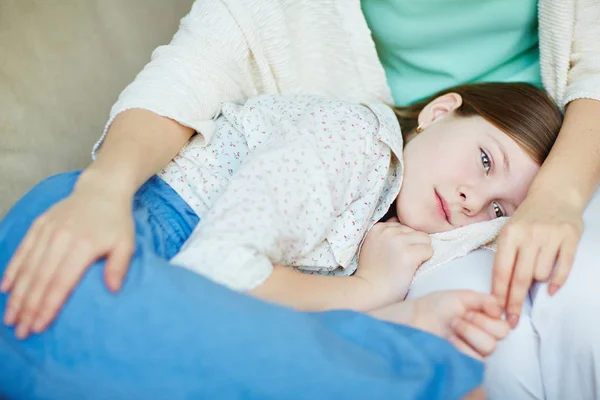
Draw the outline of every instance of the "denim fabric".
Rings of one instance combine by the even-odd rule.
[[[104,260],[96,262],[84,276],[53,325],[46,331],[22,341],[14,339],[14,329],[0,324],[0,398],[27,400],[32,399],[89,400],[183,399],[458,399],[482,382],[483,365],[459,353],[444,340],[414,329],[383,322],[355,312],[345,311],[302,313],[274,305],[229,290],[186,269],[169,265],[167,261],[178,249],[199,220],[172,189],[158,178],[152,178],[136,194],[133,212],[136,224],[136,250],[122,291],[115,295],[106,290],[102,277]],[[32,190],[14,207],[0,224],[0,274],[3,270],[34,219],[55,203],[70,194],[79,173],[66,173],[47,179]],[[0,312],[4,312],[8,296],[1,294]]]

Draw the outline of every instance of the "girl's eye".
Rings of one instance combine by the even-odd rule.
[[[498,218],[505,216],[505,215],[500,206],[495,202],[493,202],[493,207],[494,215]]]
[[[489,157],[486,152],[480,149],[480,152],[482,164],[486,174],[489,173],[489,172],[491,168],[491,162]]]

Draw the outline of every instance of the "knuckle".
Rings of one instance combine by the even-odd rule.
[[[49,217],[46,215],[48,214],[42,214],[36,218],[32,224],[32,227],[38,229],[39,229],[45,226],[49,220]]]
[[[566,222],[562,222],[559,226],[560,232],[561,232],[567,236],[574,237],[579,237],[581,234],[581,230],[577,226],[572,223]]]
[[[21,313],[21,318],[24,319],[32,319],[36,317],[37,313],[37,309],[29,303],[28,303],[22,308]]]
[[[63,296],[61,291],[54,290],[47,296],[44,309],[47,315],[53,315],[60,307],[62,303]]]
[[[421,240],[427,243],[431,243],[431,238],[429,235],[429,234],[422,232],[416,232],[415,235]]]
[[[553,277],[552,282],[553,284],[561,286],[566,282],[567,278],[568,275],[565,273],[556,273]]]
[[[490,343],[485,346],[484,347],[483,351],[485,356],[489,356],[490,355],[495,351],[497,346],[497,342],[495,341],[491,341]]]
[[[521,302],[517,302],[517,301],[513,299],[509,305],[508,304],[507,310],[509,314],[513,314],[517,315],[520,313],[522,306]]]
[[[494,280],[502,282],[506,282],[509,280],[511,273],[511,269],[508,267],[504,265],[500,265],[499,267],[494,268]]]
[[[513,280],[512,285],[514,290],[515,289],[523,289],[527,287],[530,283],[530,279],[527,278],[522,276],[516,276]]]
[[[534,276],[535,280],[538,281],[545,281],[549,279],[550,275],[550,271],[543,269],[545,270],[536,270]]]
[[[84,237],[80,237],[74,244],[74,250],[81,253],[86,254],[91,253],[93,250],[93,245],[91,241]]]

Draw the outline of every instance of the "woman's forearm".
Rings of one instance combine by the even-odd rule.
[[[290,268],[276,265],[272,274],[264,283],[248,293],[254,296],[275,303],[304,311],[323,311],[337,309],[349,309],[364,312],[383,306],[376,298],[369,283],[361,278],[353,276],[329,276],[306,274],[298,272]]]
[[[600,180],[600,101],[588,99],[579,99],[571,102],[567,108],[563,125],[557,140],[549,156],[541,169],[530,190],[530,195],[550,196],[563,199],[583,210],[594,192]]]
[[[150,111],[142,109],[130,109],[119,114],[112,123],[104,142],[95,160],[82,174],[76,187],[102,187],[118,196],[131,197],[143,183],[164,166],[177,154],[194,133],[191,128],[185,127],[170,119],[162,117]]]

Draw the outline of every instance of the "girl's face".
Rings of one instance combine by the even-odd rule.
[[[448,94],[433,101],[420,113],[419,122],[425,130],[408,139],[404,149],[404,175],[402,187],[396,203],[398,216],[402,223],[414,229],[429,233],[443,232],[462,226],[503,216],[510,216],[524,199],[531,183],[539,167],[509,136],[481,117],[457,117],[453,112],[461,103],[462,99],[457,94]]]

